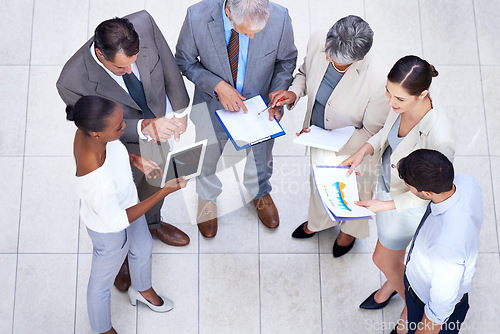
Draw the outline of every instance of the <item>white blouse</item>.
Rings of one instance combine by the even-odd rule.
[[[77,191],[81,200],[80,213],[80,220],[85,223],[88,228],[96,232],[103,233],[119,232],[129,226],[128,218],[125,210],[139,202],[136,187],[134,183],[127,150],[119,140],[112,141],[106,144],[106,157],[102,166],[95,170],[83,176],[76,177],[76,183]]]

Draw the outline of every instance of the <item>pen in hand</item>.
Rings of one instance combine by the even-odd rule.
[[[271,106],[269,106],[257,114],[260,115],[262,113],[263,113],[271,108]],[[276,101],[276,103],[277,103],[285,99],[285,96],[282,96],[281,98]]]

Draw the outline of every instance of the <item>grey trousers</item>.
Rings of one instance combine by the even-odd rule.
[[[228,140],[227,134],[214,113],[206,110],[198,110],[203,113],[195,123],[196,127],[196,142],[204,139],[208,140],[206,152],[201,174],[196,180],[196,191],[201,198],[208,201],[215,201],[222,191],[222,183],[216,175],[217,165]],[[247,159],[244,172],[244,185],[254,199],[262,197],[271,192],[272,187],[270,181],[273,170],[273,162],[272,151],[274,144],[274,139],[272,139],[252,146],[246,150]],[[241,155],[237,155],[232,163],[235,164],[244,157]],[[226,168],[229,167],[226,163]]]
[[[111,318],[111,309],[110,300],[113,283],[127,254],[132,286],[138,291],[148,290],[152,285],[151,277],[152,267],[152,238],[147,226],[145,216],[140,217],[124,230],[116,233],[99,233],[86,228],[93,244],[93,253],[91,269],[87,291],[87,309],[92,330],[100,333],[108,331],[112,327]]]

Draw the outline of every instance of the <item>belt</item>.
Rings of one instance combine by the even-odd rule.
[[[419,307],[423,309],[425,306],[425,305],[419,298],[411,287],[407,279],[406,275],[405,274],[404,279],[405,288],[408,292],[408,293],[412,299]]]

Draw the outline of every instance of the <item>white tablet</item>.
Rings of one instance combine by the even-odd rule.
[[[183,176],[187,179],[193,178],[200,175],[203,164],[207,143],[207,139],[203,140],[183,148],[176,150],[170,151],[167,156],[165,167],[161,184],[163,188],[166,182],[172,179],[178,178]]]

